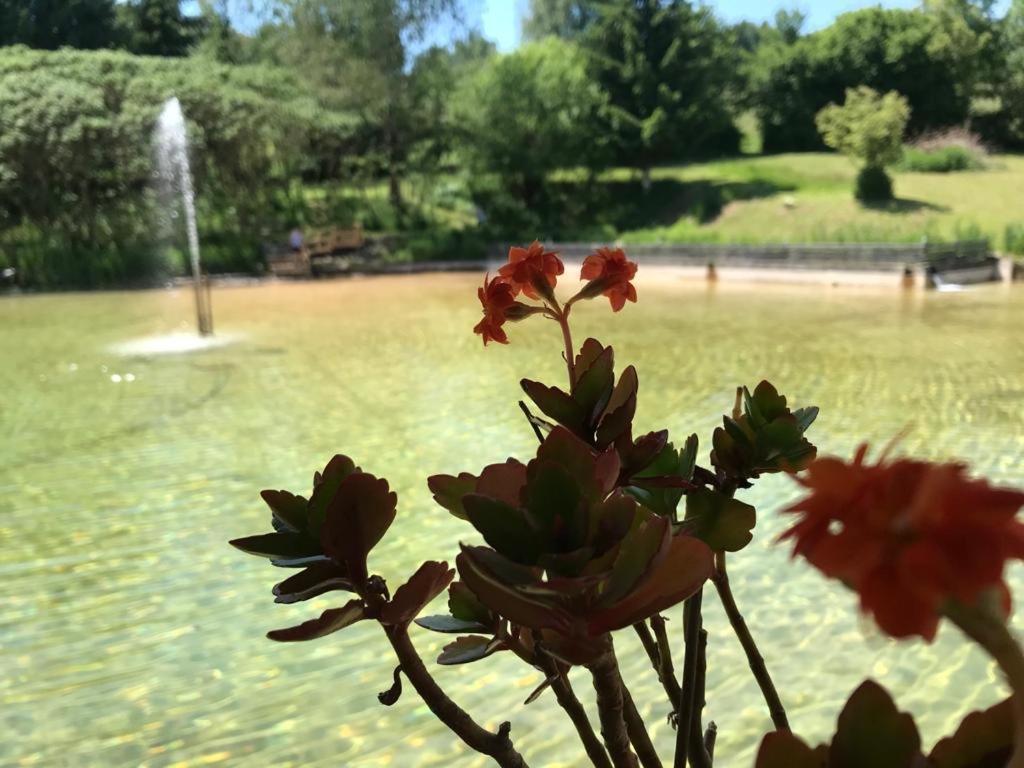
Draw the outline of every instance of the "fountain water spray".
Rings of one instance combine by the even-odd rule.
[[[212,312],[208,281],[204,281],[201,269],[199,243],[196,219],[194,191],[188,156],[186,125],[179,100],[175,97],[166,101],[159,116],[154,135],[158,168],[162,182],[172,189],[176,187],[180,194],[184,211],[192,276],[194,281],[198,330],[202,337],[213,333]]]

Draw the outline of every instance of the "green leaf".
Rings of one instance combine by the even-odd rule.
[[[762,380],[756,387],[752,396],[747,395],[749,403],[765,421],[770,422],[778,417],[789,413],[786,397],[779,394],[775,387],[766,380]]]
[[[599,597],[601,605],[608,605],[624,597],[649,571],[657,562],[659,556],[664,554],[670,544],[671,526],[667,518],[657,516],[645,508],[636,506],[633,521],[620,546],[608,579]]]
[[[335,495],[340,484],[351,474],[359,470],[349,457],[340,454],[333,457],[323,471],[315,476],[314,488],[308,503],[307,510],[308,528],[313,536],[319,536],[325,518],[328,505]]]
[[[366,578],[366,556],[383,536],[393,521],[396,513],[397,495],[390,489],[386,480],[366,473],[356,472],[345,477],[339,484],[333,497],[329,500],[323,525],[321,529],[321,542],[324,552],[337,562],[345,563],[350,577],[357,585]],[[321,488],[330,481],[325,474]]]
[[[524,391],[544,414],[561,424],[576,434],[581,434],[585,431],[586,414],[571,396],[558,388],[545,386],[539,382],[523,379],[521,385]]]
[[[1008,764],[1014,744],[1012,699],[1008,699],[988,709],[968,714],[952,736],[941,739],[932,750],[929,759],[936,768],[1003,768]]]
[[[295,495],[285,490],[268,490],[261,491],[261,496],[271,510],[275,519],[281,522],[287,530],[294,532],[304,531],[307,526],[307,501],[304,497]]]
[[[827,755],[823,746],[813,750],[792,733],[778,731],[767,733],[762,740],[756,759],[754,768],[825,768]]]
[[[436,632],[450,634],[460,634],[470,632],[488,632],[490,628],[474,621],[466,621],[450,615],[434,615],[415,619],[415,623],[421,627]]]
[[[474,662],[484,658],[504,647],[494,642],[492,638],[475,635],[458,637],[454,642],[444,647],[437,660],[440,665],[456,665]]]
[[[462,503],[463,496],[476,491],[477,477],[468,473],[460,473],[457,477],[442,474],[429,477],[427,482],[434,499],[437,503],[456,517],[464,520],[468,519]]]
[[[567,551],[576,549],[583,545],[586,537],[588,520],[579,486],[566,469],[550,461],[538,460],[526,489],[526,504],[528,515],[543,551]]]
[[[839,716],[837,732],[829,750],[829,768],[910,768],[920,755],[920,738],[912,716],[899,712],[889,694],[875,682],[867,680],[854,691]]]
[[[450,585],[448,603],[449,611],[454,618],[469,622],[475,622],[492,628],[496,621],[494,614],[486,608],[467,586],[460,581],[455,581]]]
[[[752,539],[752,530],[756,522],[756,513],[754,507],[733,498],[728,497],[712,489],[704,488],[686,495],[686,531],[703,541],[714,550],[722,550],[734,552],[744,548]]]
[[[612,347],[607,347],[597,356],[582,373],[578,372],[578,379],[571,393],[572,397],[583,411],[588,432],[595,427],[598,419],[608,404],[614,388],[614,375],[613,371],[614,359]]]
[[[295,566],[326,560],[326,558],[319,543],[311,540],[303,534],[288,532],[272,532],[235,539],[228,542],[233,546],[249,554],[269,558],[277,564]]]
[[[333,590],[354,591],[353,583],[347,577],[344,567],[330,561],[325,561],[312,564],[301,571],[274,586],[275,603],[288,604],[304,601]]]
[[[682,449],[679,454],[679,459],[676,474],[683,479],[688,481],[692,479],[696,464],[699,442],[697,434],[691,434],[686,440]]]
[[[268,632],[267,637],[278,642],[285,642],[306,641],[319,638],[340,630],[366,618],[363,604],[361,600],[355,599],[340,608],[329,609],[323,612],[320,617],[304,622],[300,625]]]
[[[504,556],[518,563],[529,565],[535,564],[545,544],[538,535],[538,531],[531,525],[524,511],[494,499],[476,494],[468,494],[463,501],[469,520],[489,545]]]
[[[519,588],[535,584],[537,579],[529,569],[517,565],[503,558],[497,553],[482,547],[468,547],[462,544],[462,551],[455,560],[461,579],[486,607],[516,624],[533,629],[553,629],[567,633],[571,623],[570,616],[558,605],[545,597],[524,594]]]
[[[605,351],[605,347],[598,341],[592,338],[587,338],[583,343],[579,352],[576,356],[574,361],[575,385],[584,372],[588,370],[595,360]]]
[[[381,610],[380,623],[397,626],[406,625],[413,620],[424,607],[441,593],[451,582],[454,576],[454,570],[449,568],[447,562],[427,561],[422,564],[408,581],[397,589],[391,599]]]
[[[597,429],[596,434],[596,444],[598,448],[605,448],[613,443],[620,437],[630,433],[636,408],[638,382],[634,366],[629,366],[623,372]]]
[[[805,432],[813,423],[819,414],[819,409],[816,405],[796,410],[793,415],[796,420],[801,433]]]

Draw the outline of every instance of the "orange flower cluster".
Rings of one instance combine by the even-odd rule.
[[[967,478],[963,464],[902,459],[865,464],[866,445],[861,446],[851,464],[835,458],[821,458],[810,465],[806,478],[799,480],[811,493],[786,510],[802,518],[781,536],[794,541],[794,556],[802,555],[828,577],[839,579],[859,593],[862,610],[872,615],[883,632],[898,638],[918,635],[930,641],[934,638],[943,605],[952,600],[971,606],[990,590],[1001,599],[1004,612],[1009,613],[1009,593],[1002,576],[1007,559],[1024,559],[1024,525],[1014,517],[1024,503],[1024,492],[990,486],[985,480]]]
[[[579,293],[568,302],[565,310],[559,309],[553,292],[558,278],[564,271],[564,265],[557,253],[548,250],[536,240],[526,247],[513,247],[509,249],[508,262],[499,269],[498,276],[492,280],[487,276],[478,294],[483,310],[483,317],[474,328],[474,332],[482,336],[485,346],[490,340],[508,344],[507,335],[502,327],[507,320],[520,320],[532,314],[547,311],[542,307],[531,306],[515,300],[520,293],[531,299],[543,301],[550,306],[549,315],[557,318],[567,316],[569,303],[602,295],[609,298],[613,311],[621,311],[626,301],[637,302],[637,291],[631,282],[637,272],[637,264],[628,260],[622,249],[600,248],[584,260],[580,279],[589,281]]]
[[[580,279],[593,281],[591,290],[598,291],[609,298],[613,311],[618,312],[623,308],[627,300],[636,303],[637,293],[631,282],[637,271],[637,265],[628,260],[622,249],[602,247],[584,260]]]

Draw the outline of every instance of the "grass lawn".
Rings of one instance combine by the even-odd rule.
[[[822,152],[735,159],[654,170],[652,191],[634,207],[649,211],[647,218],[637,209],[618,223],[615,234],[625,242],[898,242],[918,240],[925,236],[936,239],[988,236],[996,247],[1002,247],[1005,225],[1024,221],[1024,157],[1005,155],[990,156],[986,169],[945,174],[894,173],[896,201],[880,208],[865,207],[851,197],[857,168],[847,158]],[[629,170],[616,170],[603,177],[613,187],[635,185]]]

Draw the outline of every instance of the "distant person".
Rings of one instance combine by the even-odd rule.
[[[295,252],[299,252],[303,250],[304,239],[302,231],[297,226],[291,230],[289,237],[289,243],[291,251]]]

